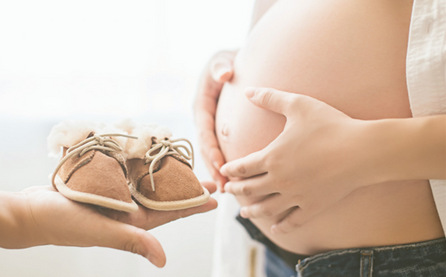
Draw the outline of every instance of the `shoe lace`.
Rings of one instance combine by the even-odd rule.
[[[167,139],[162,140],[158,143],[152,145],[150,149],[146,152],[145,157],[145,164],[151,162],[149,169],[149,173],[151,182],[152,190],[155,191],[155,185],[153,177],[153,168],[156,163],[160,160],[166,156],[175,155],[179,155],[187,160],[192,160],[192,170],[194,167],[194,154],[193,147],[190,141],[186,139],[182,138],[173,140]],[[183,141],[189,144],[190,150],[184,145],[180,144],[174,144],[180,141]],[[156,155],[151,155],[155,150],[160,150]],[[185,153],[180,149],[183,149],[187,152]]]
[[[114,140],[110,137],[125,137],[133,139],[137,139],[137,137],[123,134],[101,134],[103,135],[94,134],[94,135],[67,149],[66,156],[61,159],[54,172],[52,176],[52,183],[55,188],[55,178],[58,172],[62,166],[68,159],[77,154],[79,154],[79,157],[83,156],[86,153],[91,150],[101,150],[111,152],[115,152],[119,153],[123,150],[121,146]]]

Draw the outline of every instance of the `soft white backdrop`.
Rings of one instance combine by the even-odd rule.
[[[0,0],[0,191],[19,191],[29,186],[49,184],[47,177],[58,161],[47,158],[46,137],[53,125],[67,118],[83,118],[111,122],[130,117],[140,121],[162,124],[171,128],[175,136],[191,138],[197,148],[192,112],[192,104],[199,75],[210,56],[220,49],[233,49],[241,45],[248,31],[253,0],[232,0],[220,1],[202,0],[82,1],[14,1]],[[132,254],[109,249],[91,248],[77,248],[46,246],[22,250],[0,250],[0,277],[43,276],[210,276],[211,268],[215,211],[174,222],[151,231],[164,246],[168,260],[165,269],[157,269],[144,259]],[[201,159],[197,157],[196,173],[201,180],[210,179]]]

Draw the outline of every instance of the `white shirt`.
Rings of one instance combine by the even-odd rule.
[[[446,4],[446,0],[415,0],[412,13],[406,64],[406,76],[410,103],[413,117],[443,114],[446,114]],[[431,187],[439,216],[446,236],[446,180],[430,180]]]

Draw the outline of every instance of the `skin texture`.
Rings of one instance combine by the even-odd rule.
[[[283,132],[286,120],[285,116],[255,106],[245,98],[243,91],[247,86],[270,87],[292,93],[307,95],[324,102],[351,118],[370,121],[385,118],[411,118],[405,76],[405,57],[411,9],[411,1],[346,1],[280,1],[261,18],[251,32],[245,45],[239,51],[233,63],[234,73],[231,81],[225,84],[219,97],[215,125],[215,133],[224,157],[229,162],[264,149]],[[266,218],[251,219],[265,235],[282,248],[301,254],[314,254],[342,248],[399,244],[438,238],[443,235],[428,182],[420,179],[416,180],[386,182],[358,188],[331,206],[326,211],[309,215],[298,228],[286,234],[273,234],[270,228],[290,214],[291,210]],[[240,204],[246,206],[264,200],[266,196],[236,196]],[[324,175],[328,168],[321,168],[314,175]],[[347,191],[358,184],[346,184]],[[297,132],[306,133],[306,129],[298,127]],[[230,182],[239,181],[243,177],[235,177]],[[276,181],[270,184],[279,187]],[[351,175],[345,180],[353,180]],[[355,154],[363,153],[363,149]]]
[[[139,211],[132,213],[120,212],[75,202],[64,197],[52,187],[31,187],[20,193],[14,193],[0,192],[0,203],[1,207],[0,218],[0,247],[14,249],[51,244],[56,245],[86,247],[96,246],[112,248],[130,252],[143,256],[158,267],[163,267],[166,262],[165,254],[160,244],[151,234],[146,231],[174,220],[195,214],[209,211],[217,207],[217,202],[212,198],[204,205],[184,210],[168,212],[153,211],[139,205]],[[208,181],[202,184],[212,193],[216,190],[216,185]]]

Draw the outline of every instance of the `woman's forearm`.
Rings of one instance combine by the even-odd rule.
[[[373,121],[369,122],[368,142],[370,146],[368,151],[375,152],[371,154],[373,162],[369,165],[377,169],[376,174],[380,175],[381,181],[405,180],[420,179],[446,179],[446,115],[438,115],[415,118],[401,119],[389,119]]]
[[[30,247],[38,244],[35,238],[39,233],[32,229],[32,219],[29,215],[29,209],[25,195],[21,193],[0,192],[0,247],[13,249]]]

